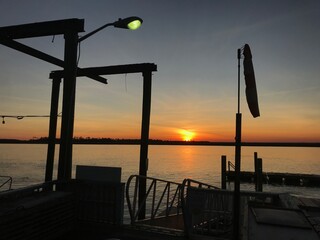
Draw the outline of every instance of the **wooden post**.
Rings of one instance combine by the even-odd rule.
[[[65,54],[64,59],[65,65],[64,70],[63,93],[62,119],[61,123],[60,146],[59,158],[58,175],[58,180],[66,180],[71,179],[72,167],[72,149],[73,133],[74,121],[75,99],[76,78],[77,74],[77,57],[78,35],[77,33],[72,31],[64,35],[65,39]]]
[[[257,163],[258,153],[256,152],[254,152],[254,177],[255,189],[257,192]]]
[[[140,158],[139,175],[143,176],[147,176],[148,156],[149,133],[150,119],[151,105],[151,101],[152,71],[143,72],[143,97],[142,120],[141,134],[140,153]],[[143,202],[145,198],[146,194],[146,178],[139,178],[139,209],[141,209],[138,219],[145,219],[145,205]]]
[[[50,114],[49,133],[48,140],[47,159],[45,177],[45,182],[52,181],[53,179],[54,154],[55,150],[56,138],[56,136],[57,123],[58,113],[59,95],[61,79],[59,78],[55,78],[53,79],[52,80],[52,85],[51,106]]]
[[[258,171],[258,166],[257,162],[258,156],[257,152],[254,152],[254,176],[255,190],[258,191],[257,181],[258,175],[257,177]]]
[[[262,192],[263,190],[263,182],[262,165],[262,160],[260,157],[259,159],[256,152],[254,153],[254,157],[255,175],[255,190],[258,192]]]
[[[226,157],[227,156],[223,155],[221,157],[221,187],[222,189],[226,189],[226,163],[227,159],[226,161]]]
[[[258,158],[257,160],[258,166],[258,191],[262,192],[263,190],[263,171],[262,158]]]

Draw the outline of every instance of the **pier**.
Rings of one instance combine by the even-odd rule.
[[[239,177],[241,182],[246,183],[254,183],[256,191],[263,192],[263,184],[285,185],[290,186],[313,187],[320,187],[320,175],[314,174],[294,173],[282,172],[267,172],[263,171],[263,161],[261,157],[260,159],[255,151],[253,160],[254,164],[254,171],[241,171]],[[227,157],[223,154],[221,157],[221,188],[226,190],[226,183],[229,182],[235,181],[235,177],[236,173],[235,170],[235,166],[232,161],[227,161]]]
[[[319,187],[320,185],[320,175],[310,174],[293,173],[263,172],[262,175],[262,183],[265,184],[270,184],[283,185],[294,186],[315,187]],[[242,171],[240,175],[240,182],[254,183],[257,175],[255,172],[247,171]],[[226,175],[227,179],[227,181],[233,181],[234,179],[235,172],[233,171],[227,171]]]

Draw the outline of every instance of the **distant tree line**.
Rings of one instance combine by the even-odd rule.
[[[137,144],[137,145],[141,143],[141,139],[132,139],[110,138],[102,138],[82,137],[76,137],[72,140],[74,144]],[[212,145],[212,142],[206,141],[178,141],[166,140],[154,139],[150,139],[148,144],[161,145]],[[8,139],[0,139],[0,143],[25,143],[44,144],[48,143],[48,137],[42,137],[38,138],[33,138],[28,140]],[[213,144],[218,145],[233,145],[233,143],[221,142],[220,144],[216,142]],[[56,140],[57,145],[60,141],[60,139],[56,139]]]
[[[142,141],[139,139],[131,139],[109,138],[102,138],[80,137],[76,137],[72,140],[74,144],[124,144],[139,145]],[[200,141],[176,141],[170,140],[150,139],[149,142],[150,145],[187,145],[218,146],[233,146],[236,144],[233,142],[222,142]],[[314,142],[310,143],[306,142],[242,142],[242,146],[260,146],[283,147],[320,147],[320,142]],[[12,144],[48,144],[48,137],[41,137],[39,138],[33,138],[28,140],[10,139],[0,139],[0,144],[5,144],[3,143]],[[60,139],[56,139],[56,143],[59,145]]]

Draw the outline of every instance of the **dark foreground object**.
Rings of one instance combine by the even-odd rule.
[[[95,181],[73,180],[66,182],[52,182],[0,193],[0,240],[88,240],[103,240],[112,239],[133,240],[170,239],[174,240],[183,239],[232,239],[233,220],[232,215],[232,203],[233,191],[186,186],[184,197],[182,201],[182,215],[170,216],[157,215],[154,219],[139,220],[129,225],[123,225],[124,191],[124,183],[104,183]],[[247,192],[241,191],[240,228],[240,239],[270,239],[274,240],[293,239],[320,239],[320,200],[300,197],[295,197],[288,194],[281,194],[258,192]],[[171,221],[177,225],[169,224]]]

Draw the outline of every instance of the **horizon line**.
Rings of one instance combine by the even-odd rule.
[[[149,145],[178,145],[213,146],[235,146],[235,142],[227,141],[199,141],[193,140],[191,141],[175,140],[150,139],[149,140]],[[84,138],[80,137],[74,137],[73,140],[73,144],[116,144],[139,145],[141,140],[140,139],[112,138],[94,138],[88,137]],[[281,147],[320,147],[320,142],[272,142],[268,141],[256,142],[247,142],[245,141],[241,143],[242,146],[246,146]],[[22,143],[48,144],[48,137],[42,137],[40,138],[30,139],[26,140],[16,139],[0,139],[0,144],[16,144]],[[59,144],[60,139],[58,137],[56,140],[56,144]]]

